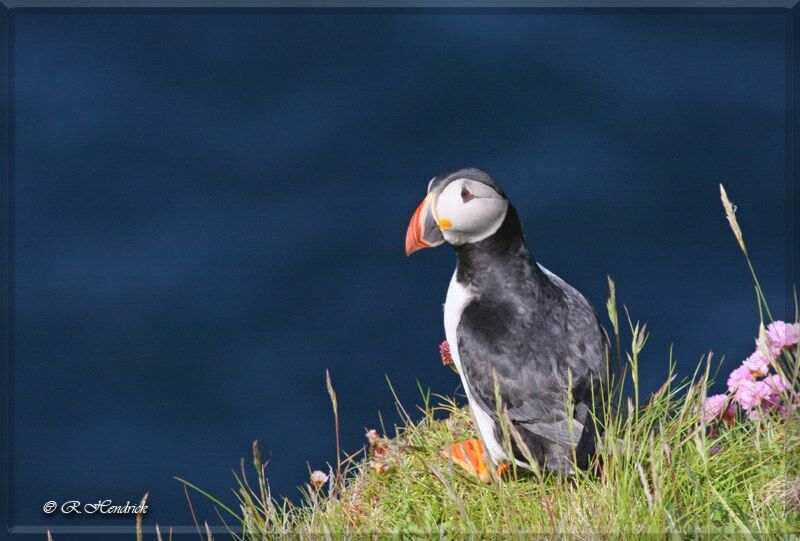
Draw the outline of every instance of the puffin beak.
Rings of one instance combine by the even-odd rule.
[[[412,216],[407,230],[405,242],[405,251],[407,256],[421,249],[438,246],[444,242],[444,238],[433,214],[433,210],[436,200],[436,195],[430,192],[417,208]]]

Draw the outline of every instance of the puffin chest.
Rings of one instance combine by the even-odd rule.
[[[450,347],[452,359],[458,370],[462,383],[465,392],[482,440],[492,461],[496,463],[505,459],[505,454],[495,435],[495,429],[494,412],[486,412],[473,397],[470,382],[466,379],[465,371],[462,367],[458,345],[458,327],[464,310],[476,296],[469,286],[463,285],[457,281],[457,270],[451,279],[444,308],[445,335]]]

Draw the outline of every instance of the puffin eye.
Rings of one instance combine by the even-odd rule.
[[[461,194],[462,202],[465,203],[473,199],[475,196],[464,186],[463,188],[462,186]]]

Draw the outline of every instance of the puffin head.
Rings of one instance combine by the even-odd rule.
[[[434,247],[446,242],[456,246],[481,241],[495,233],[503,223],[508,209],[508,200],[504,193],[488,174],[476,168],[463,168],[436,176],[429,182],[427,195],[413,214],[406,233],[405,248],[407,256],[423,248]]]

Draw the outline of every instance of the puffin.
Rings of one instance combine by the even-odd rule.
[[[595,451],[601,412],[600,401],[608,377],[609,339],[594,308],[581,293],[535,261],[526,244],[519,215],[505,193],[488,174],[476,168],[463,168],[438,175],[429,181],[427,194],[412,216],[405,237],[405,255],[448,242],[456,252],[457,264],[448,287],[444,309],[445,336],[480,437],[453,444],[441,453],[487,482],[490,477],[485,457],[501,474],[511,463],[530,471],[532,458],[544,470],[572,476],[576,468],[588,469]]]

